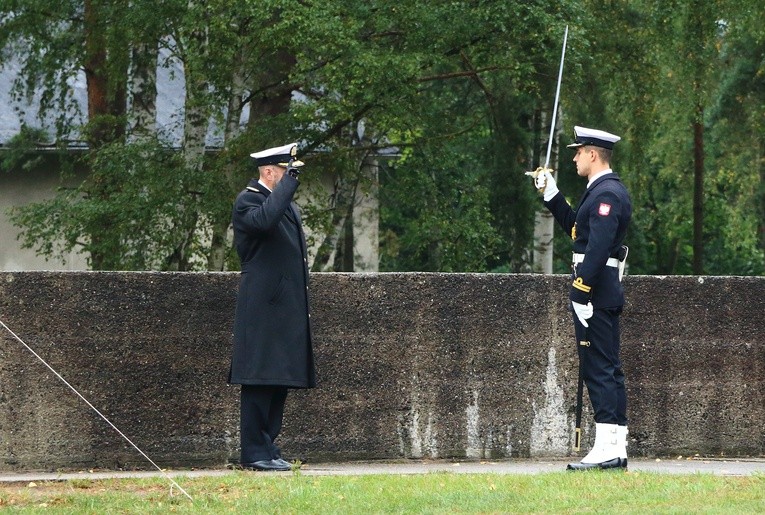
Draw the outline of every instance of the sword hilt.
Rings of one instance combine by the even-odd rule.
[[[546,187],[547,179],[545,176],[545,172],[553,173],[552,169],[544,167],[539,167],[533,171],[528,171],[524,174],[530,176],[533,178],[535,186],[540,193],[544,191]]]

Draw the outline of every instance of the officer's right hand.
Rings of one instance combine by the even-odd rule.
[[[552,173],[549,170],[545,172],[539,176],[544,178],[544,183],[542,188],[540,188],[543,194],[543,198],[546,202],[552,199],[559,191]],[[535,186],[537,183],[538,177],[535,181]]]
[[[287,166],[285,173],[297,179],[301,172],[300,167],[305,164],[301,161],[291,158]]]
[[[526,175],[532,176],[534,181],[535,186],[543,195],[544,200],[547,201],[551,200],[559,191],[554,178],[552,174],[553,170],[546,168],[541,168],[541,167],[533,172],[526,172]]]
[[[591,303],[583,304],[572,301],[572,306],[575,313],[581,324],[586,328],[588,327],[587,319],[591,318],[593,315],[593,307]]]

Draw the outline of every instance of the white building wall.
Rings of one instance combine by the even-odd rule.
[[[9,219],[9,209],[33,202],[40,202],[54,197],[57,189],[61,184],[58,170],[48,169],[36,169],[28,171],[0,173],[0,243],[0,271],[60,270],[88,270],[85,254],[74,252],[69,253],[64,262],[60,260],[53,260],[47,261],[42,257],[36,255],[34,249],[21,249],[21,241],[17,239],[21,229],[12,225]]]

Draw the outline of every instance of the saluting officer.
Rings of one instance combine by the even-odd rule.
[[[569,297],[574,315],[574,324],[582,376],[587,387],[595,418],[596,434],[593,448],[580,462],[567,465],[569,470],[627,468],[626,442],[627,436],[626,394],[620,353],[620,336],[619,319],[624,303],[624,292],[621,281],[627,250],[623,244],[631,216],[631,200],[624,185],[610,167],[613,146],[621,137],[604,131],[575,126],[575,142],[567,147],[576,149],[575,161],[578,175],[588,180],[587,188],[575,211],[570,206],[558,189],[550,171],[546,171],[534,181],[543,192],[544,204],[573,241],[573,274]]]
[[[241,385],[240,434],[242,467],[257,470],[288,470],[292,467],[283,457],[275,441],[280,432],[288,388],[313,388],[316,384],[309,312],[307,250],[301,219],[293,198],[298,186],[301,162],[295,160],[297,143],[293,143],[251,154],[259,170],[259,179],[252,179],[236,199],[232,216],[235,247],[241,262],[241,275],[235,315],[233,351],[228,383]]]

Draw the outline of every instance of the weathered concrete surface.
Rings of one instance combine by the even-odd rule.
[[[565,300],[568,280],[565,276],[489,274],[313,274],[312,281],[313,316],[319,389],[290,392],[281,443],[285,456],[306,461],[396,458],[490,458],[562,456],[570,455],[576,384],[576,358],[571,323]],[[0,273],[0,319],[157,463],[163,466],[219,465],[238,458],[238,387],[225,385],[238,274],[49,272]],[[631,277],[625,279],[629,304],[623,316],[623,353],[628,389],[632,456],[672,455],[763,456],[765,446],[765,277]],[[42,470],[76,468],[151,468],[150,464],[6,330],[0,329],[0,470]],[[591,428],[591,414],[585,411],[586,430]],[[584,445],[587,449],[592,431],[586,431]]]

